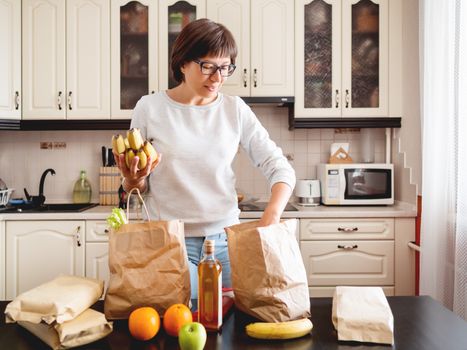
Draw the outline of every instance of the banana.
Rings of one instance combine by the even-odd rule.
[[[309,334],[313,327],[312,322],[307,318],[297,320],[284,322],[279,322],[275,323],[271,322],[259,322],[248,324],[246,327],[246,333],[251,337],[261,339],[289,339],[301,337]]]
[[[134,150],[138,150],[142,147],[143,143],[143,139],[141,135],[140,130],[137,128],[133,128],[128,131],[127,132],[127,136],[129,143],[130,147]]]
[[[151,157],[152,161],[153,161],[157,160],[158,156],[156,151],[150,142],[146,140],[143,144],[143,148],[145,153],[148,157]]]
[[[125,149],[127,149],[131,148],[127,137],[125,137],[124,140]]]
[[[143,148],[142,148],[137,152],[136,156],[140,157],[139,158],[138,167],[140,170],[145,168],[147,164],[147,156]]]
[[[123,136],[119,134],[112,136],[112,146],[115,151],[119,154],[124,153],[126,149]]]
[[[127,149],[125,155],[125,159],[127,167],[130,168],[132,162],[135,155],[135,152],[130,148],[131,149]]]

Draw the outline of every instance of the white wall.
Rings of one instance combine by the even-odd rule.
[[[0,131],[0,176],[10,188],[17,189],[12,197],[24,197],[23,190],[25,186],[31,195],[38,194],[39,180],[43,171],[50,167],[56,169],[56,175],[47,177],[45,183],[45,194],[49,202],[71,201],[74,182],[78,179],[80,170],[86,170],[93,189],[93,202],[98,202],[99,168],[101,164],[101,146],[110,146],[111,137],[116,131]],[[350,142],[350,154],[356,163],[360,160],[360,134],[358,129],[349,132],[344,129],[299,129],[289,132],[287,109],[273,106],[256,106],[252,108],[269,132],[272,139],[282,148],[284,153],[292,157],[291,163],[296,171],[298,178],[316,178],[316,165],[321,162],[326,162],[329,156],[329,149],[332,142]],[[267,183],[259,170],[253,167],[244,153],[240,151],[234,164],[238,187],[249,196],[260,197],[268,197]],[[374,129],[375,137],[375,162],[384,162],[385,148],[383,129]],[[41,150],[39,146],[41,141],[67,142],[66,149]]]

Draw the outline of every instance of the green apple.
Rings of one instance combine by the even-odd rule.
[[[206,344],[207,336],[206,330],[204,326],[200,323],[196,322],[191,322],[183,325],[178,334],[179,343],[181,350],[202,350]]]

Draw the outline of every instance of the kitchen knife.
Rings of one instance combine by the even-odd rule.
[[[110,149],[107,149],[107,166],[114,166],[116,165],[114,157],[112,150],[112,148],[108,148]]]
[[[105,146],[102,146],[101,150],[102,154],[102,162],[104,168],[107,164],[107,150]]]

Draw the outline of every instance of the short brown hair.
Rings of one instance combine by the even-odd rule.
[[[210,55],[217,57],[225,57],[229,56],[233,65],[237,55],[237,47],[232,34],[225,26],[205,18],[194,21],[185,26],[175,41],[171,55],[171,69],[173,77],[180,84],[184,79],[184,75],[180,69],[185,63]]]

